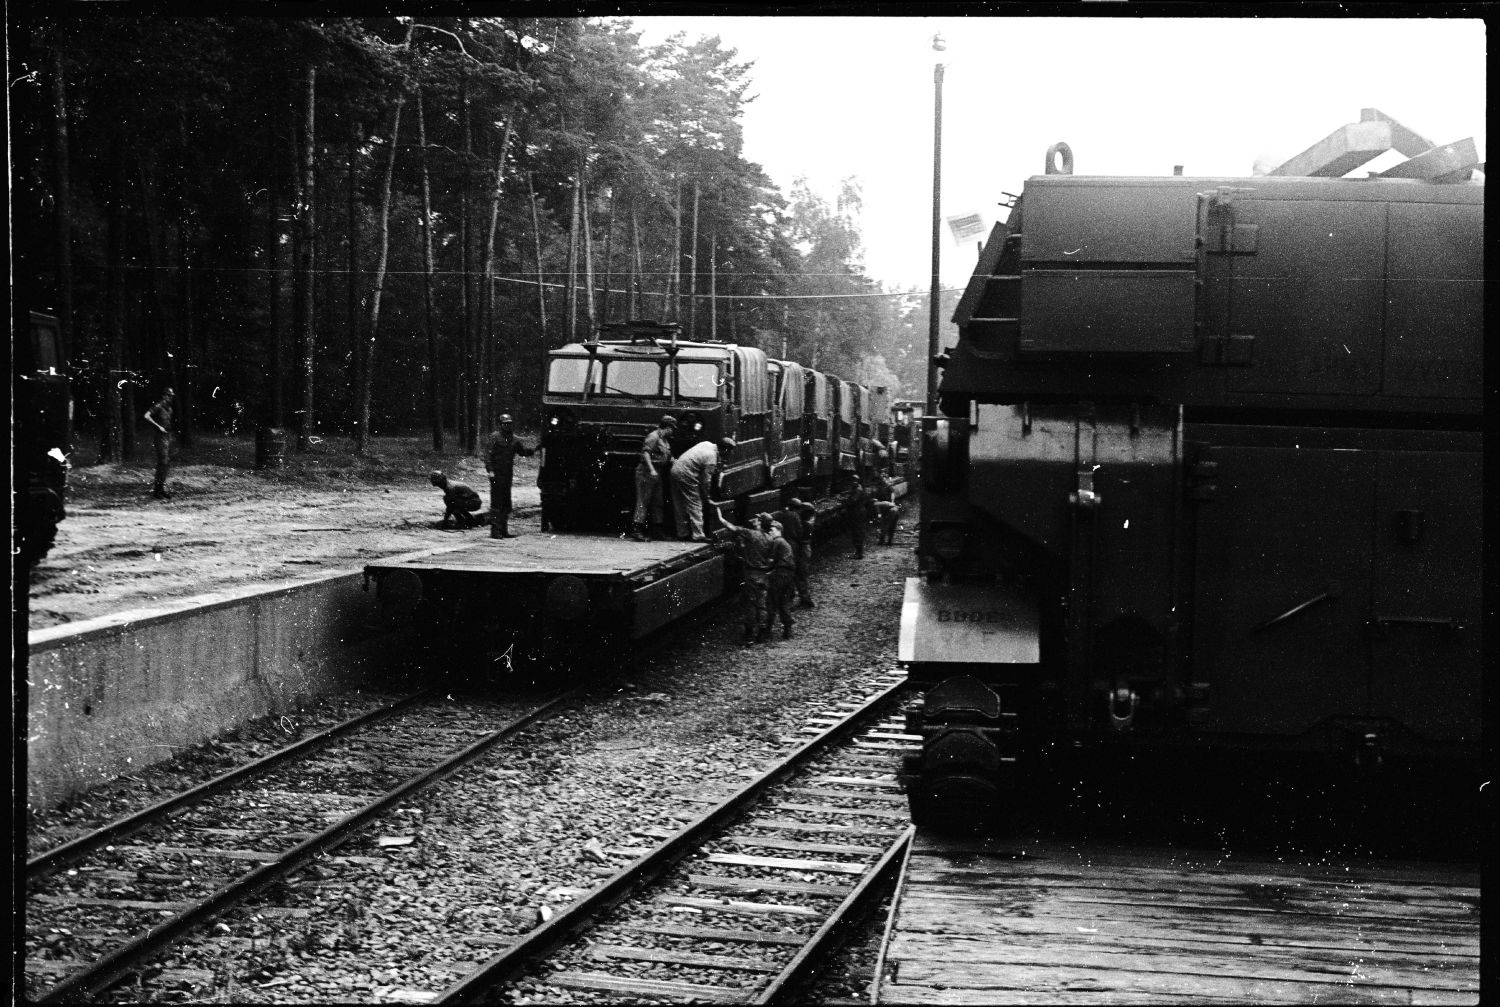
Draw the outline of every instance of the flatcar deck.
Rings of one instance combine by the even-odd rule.
[[[561,535],[525,535],[507,539],[481,538],[469,545],[409,554],[368,564],[366,570],[404,569],[414,571],[456,571],[504,574],[570,574],[576,576],[630,576],[710,555],[713,547],[703,542],[656,541],[638,542],[619,536],[571,534]]]
[[[621,632],[635,640],[650,634],[723,594],[726,586],[725,551],[706,542],[653,541],[638,542],[618,536],[573,534],[529,535],[505,539],[478,538],[472,544],[407,554],[366,565],[366,576],[378,581],[383,610],[395,621],[415,611],[423,596],[434,599],[429,609],[463,612],[470,631],[480,628],[477,620],[489,618],[497,631],[510,632],[533,616],[548,620],[553,641],[571,637],[575,643],[604,632]]]
[[[892,1004],[1290,1003],[1451,1004],[1479,1002],[1479,895],[1476,866],[1380,861],[1306,863],[1174,848],[1087,848],[1060,840],[1014,844],[920,836],[911,855],[887,952],[878,1002]]]

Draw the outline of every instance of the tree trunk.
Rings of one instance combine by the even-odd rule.
[[[439,351],[433,311],[433,260],[432,217],[429,173],[426,150],[425,123],[425,108],[422,91],[419,87],[416,94],[419,159],[422,201],[422,223],[424,262],[424,300],[428,366],[427,385],[429,414],[434,452],[443,452],[442,396]]]
[[[463,131],[463,172],[460,193],[460,243],[461,265],[460,307],[463,337],[459,355],[458,382],[456,388],[461,449],[471,455],[476,454],[478,441],[477,414],[472,394],[474,349],[478,332],[472,312],[473,301],[471,297],[473,255],[471,230],[473,166],[472,120],[470,111],[466,77],[461,88],[461,108]]]
[[[491,425],[495,315],[495,283],[494,274],[496,238],[500,200],[503,190],[505,165],[513,135],[516,109],[513,105],[506,113],[504,132],[495,165],[493,181],[490,193],[490,220],[485,239],[483,272],[481,278],[483,292],[480,335],[477,358],[479,387],[476,393],[480,430],[488,430]]]
[[[688,328],[691,338],[699,338],[696,327],[697,321],[698,238],[700,187],[699,181],[695,174],[693,186],[692,228],[690,250],[689,309],[689,321]]]
[[[180,338],[178,342],[179,361],[177,369],[179,385],[174,385],[178,394],[176,417],[180,442],[183,447],[193,447],[194,433],[196,359],[195,330],[193,314],[193,286],[192,265],[187,220],[179,217],[178,229],[179,273],[181,286],[180,295]]]
[[[358,345],[359,341],[358,278],[359,228],[357,190],[357,165],[358,149],[363,139],[363,124],[356,123],[349,136],[347,147],[347,166],[346,303],[345,320],[347,344],[349,348],[349,386],[352,400],[360,382]]]
[[[717,233],[715,230],[710,237],[709,255],[710,259],[710,288],[709,292],[710,330],[709,338],[717,342],[717,283],[716,260]]]
[[[286,427],[286,408],[285,393],[287,365],[286,343],[280,317],[281,278],[280,273],[280,254],[281,234],[278,197],[280,192],[279,175],[275,169],[277,149],[274,111],[267,110],[267,141],[268,149],[267,172],[267,285],[269,344],[271,348],[270,401],[270,422],[273,427]]]
[[[123,363],[124,305],[123,279],[124,271],[123,241],[125,224],[123,198],[124,182],[122,141],[116,141],[111,152],[113,162],[109,187],[103,330],[104,335],[103,406],[101,415],[100,446],[101,461],[118,462],[123,461],[123,439],[121,386],[125,379]]]
[[[539,399],[545,392],[549,370],[546,360],[547,351],[550,345],[547,330],[546,288],[544,278],[542,255],[542,243],[537,202],[531,172],[527,171],[528,192],[531,214],[536,271],[539,320],[538,333],[538,359],[542,361],[542,369],[537,394]]]
[[[682,220],[681,208],[682,196],[682,185],[679,177],[675,189],[676,195],[673,206],[673,223],[672,267],[668,281],[670,295],[671,313],[668,317],[672,320],[681,321],[681,268],[682,246],[681,238]]]
[[[62,363],[72,360],[71,350],[74,339],[73,326],[73,282],[70,160],[67,100],[62,55],[60,49],[52,52],[55,172],[54,184],[59,338],[58,355]]]
[[[586,294],[585,309],[588,326],[588,338],[593,339],[597,329],[597,320],[595,304],[595,282],[593,266],[594,258],[591,236],[590,219],[590,198],[586,172],[587,170],[586,160],[581,158],[579,168],[585,290]]]
[[[370,440],[370,416],[375,354],[389,250],[390,214],[393,184],[393,173],[399,141],[401,114],[405,99],[404,95],[397,100],[393,113],[388,155],[383,176],[380,214],[377,223],[377,257],[369,301],[368,331],[359,351],[361,358],[361,382],[355,440],[355,453],[364,454],[368,451]]]
[[[150,387],[148,392],[154,400],[164,386],[169,386],[181,393],[186,387],[185,376],[182,366],[175,314],[164,289],[164,279],[167,272],[166,232],[161,217],[158,200],[158,175],[154,164],[148,162],[149,153],[136,158],[141,207],[144,219],[148,268],[146,272],[149,294],[159,336],[154,345],[148,344],[146,355]]]
[[[636,196],[633,192],[630,205],[631,217],[630,221],[631,235],[631,277],[629,286],[627,319],[634,319],[638,317],[638,306],[641,290],[641,273],[642,267],[638,208],[636,204]]]
[[[567,262],[566,341],[571,342],[576,340],[577,306],[578,241],[579,233],[579,211],[581,178],[577,178],[573,187],[569,227],[569,238]]]
[[[316,67],[309,65],[306,72],[304,126],[301,151],[298,260],[295,281],[300,294],[297,299],[297,328],[301,343],[301,406],[296,450],[309,451],[315,423],[314,400],[315,328],[314,323],[314,261],[316,180],[314,170],[315,134]]]
[[[546,289],[542,255],[542,243],[537,202],[531,172],[527,172],[529,202],[531,213],[536,269],[540,337],[540,344],[544,350],[548,347],[547,324]]]
[[[616,196],[617,189],[612,185],[609,192],[609,209],[604,252],[602,302],[600,314],[606,323],[611,320],[611,306],[613,267],[613,249],[615,226]]]

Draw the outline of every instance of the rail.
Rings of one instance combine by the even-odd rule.
[[[750,806],[841,743],[849,743],[873,715],[907,693],[905,678],[895,678],[864,700],[831,719],[769,769],[585,894],[572,906],[533,929],[489,961],[442,992],[434,1002],[445,1004],[479,1003],[495,989],[558,951],[580,934],[601,925],[607,916],[745,816]],[[791,985],[802,979],[836,932],[839,925],[902,860],[913,833],[902,812],[871,811],[795,803],[778,804],[779,810],[887,816],[903,826],[883,848],[850,847],[850,851],[878,853],[877,860],[857,867],[839,865],[840,870],[857,870],[861,879],[850,891],[839,886],[756,884],[751,890],[792,891],[841,897],[833,910],[797,910],[797,915],[822,918],[816,933],[796,941],[797,950],[790,960],[770,968],[762,963],[730,964],[710,956],[684,956],[687,964],[725,967],[769,976],[754,990],[614,979],[589,973],[553,975],[553,979],[569,986],[603,993],[660,995],[721,1002],[772,1003],[785,996]],[[806,831],[850,834],[854,826],[805,823]],[[786,947],[784,935],[767,933],[764,940],[739,934],[738,940]],[[818,861],[783,861],[815,870],[832,866]],[[714,930],[697,935],[706,939],[723,939],[727,932]],[[912,740],[904,736],[877,731],[875,738]],[[803,792],[817,797],[830,791],[804,788]],[[616,949],[616,957],[631,957],[631,949]],[[774,858],[752,858],[758,863],[771,864]],[[851,790],[845,796],[858,799],[865,796]],[[888,747],[887,740],[864,743]],[[667,960],[658,955],[647,955],[647,960]],[[726,881],[727,891],[739,887]],[[711,879],[689,878],[698,884]],[[686,929],[677,936],[694,936]],[[846,784],[854,777],[839,777]]]

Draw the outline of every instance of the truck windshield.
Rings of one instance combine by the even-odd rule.
[[[603,386],[597,393],[607,396],[617,395],[632,398],[661,397],[665,394],[662,387],[662,367],[660,361],[650,360],[610,359],[605,364]]]
[[[586,391],[597,392],[602,369],[598,366],[590,367],[591,362],[588,357],[576,356],[553,356],[550,362],[547,389],[548,394],[581,395]]]
[[[710,362],[679,361],[676,366],[677,376],[677,395],[678,399],[716,400],[719,396],[719,373],[717,364]]]

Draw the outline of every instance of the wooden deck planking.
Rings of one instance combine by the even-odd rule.
[[[1088,970],[1215,975],[1220,977],[1298,982],[1311,981],[1477,991],[1476,958],[1460,956],[1402,955],[1373,948],[1352,955],[1339,949],[1256,945],[1248,942],[1188,942],[1165,939],[1136,939],[1123,935],[1106,938],[1076,933],[1039,934],[1014,944],[985,938],[945,936],[944,950],[949,960],[961,961],[965,974],[987,967],[1024,966]],[[901,976],[911,982],[935,981],[952,973],[947,961],[907,961]],[[909,960],[905,946],[926,943],[904,936],[892,945],[892,955]]]
[[[960,985],[884,984],[880,1003],[890,1005],[953,1005],[957,1007],[993,1007],[998,1004],[1010,1005],[1149,1004],[1172,1003],[1276,1004],[1469,1005],[1480,1003],[1478,993],[1321,983],[1295,983],[1221,979],[1205,976],[1189,977],[1134,975],[1117,979],[1084,972],[1064,972],[1051,968],[1035,968],[1024,972],[1012,968],[998,985],[982,985],[988,977],[977,975]]]
[[[909,895],[903,898],[903,931],[932,933],[958,937],[972,936],[1003,941],[1056,932],[1070,926],[1075,933],[1123,933],[1166,940],[1243,943],[1257,946],[1323,948],[1362,953],[1375,948],[1404,949],[1437,955],[1475,956],[1479,938],[1472,927],[1370,925],[1367,920],[1340,927],[1324,919],[1312,920],[1287,914],[1282,917],[1265,916],[1249,922],[1237,912],[1183,912],[1173,908],[1117,907],[1107,915],[1079,912],[1074,907],[1038,908],[1021,917],[1005,916],[986,905],[966,909],[951,901],[923,903]]]
[[[696,553],[712,555],[712,546],[703,542],[689,543],[670,540],[639,542],[615,536],[567,534],[555,536],[542,534],[499,540],[485,538],[455,549],[409,554],[369,563],[366,568],[472,572],[572,574],[583,576],[622,576]]]
[[[1440,919],[1462,923],[1478,918],[1477,899],[1468,895],[1447,899],[1433,893],[1404,898],[1366,889],[1327,888],[1290,882],[1284,886],[1248,886],[1233,882],[1225,884],[1173,878],[1163,880],[1169,888],[1151,884],[1148,878],[1135,878],[1126,883],[1116,878],[1102,878],[1091,884],[1088,878],[1026,877],[1011,875],[977,882],[971,886],[951,876],[935,879],[914,876],[913,882],[934,891],[945,891],[949,898],[1025,907],[1044,897],[1055,902],[1109,905],[1150,905],[1272,913],[1299,912],[1317,916],[1383,919],[1398,922],[1410,918],[1426,924]]]
[[[1477,1003],[1479,998],[1478,870],[1468,865],[1377,863],[1288,862],[1164,848],[1083,848],[1043,841],[999,845],[945,841],[923,836],[911,858],[886,959],[889,977],[882,985],[880,1002],[925,1004],[1223,1002],[1363,1003]]]

